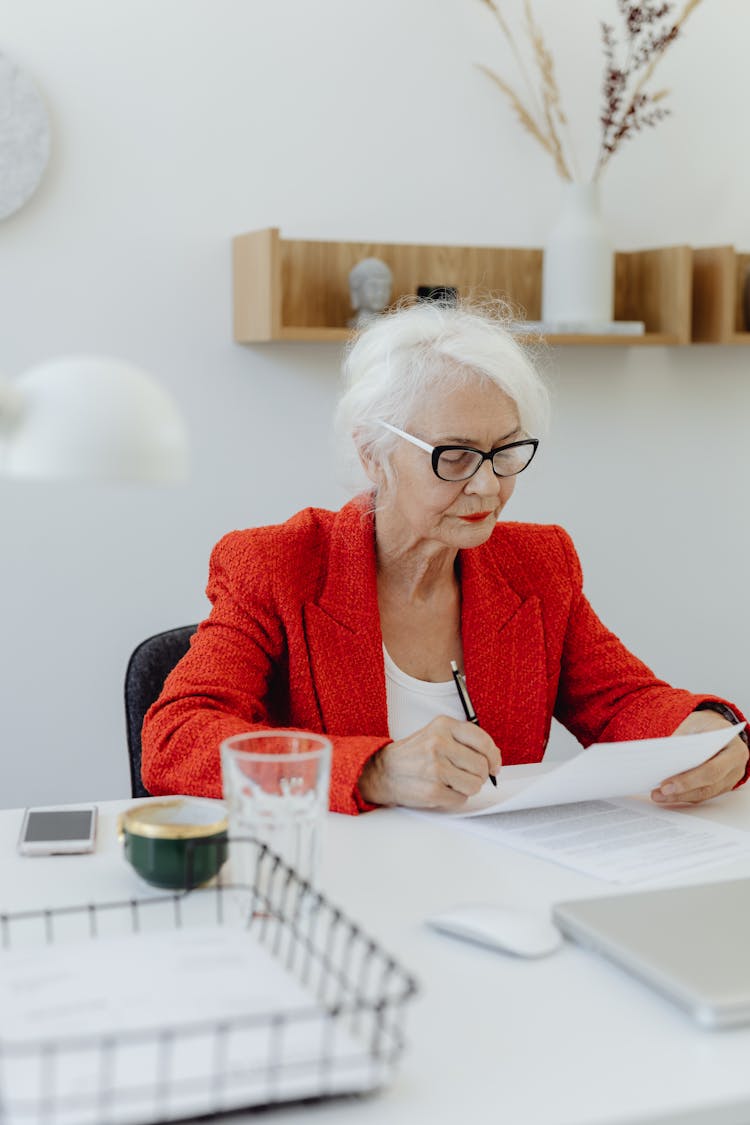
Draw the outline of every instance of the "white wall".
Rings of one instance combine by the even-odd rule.
[[[48,175],[33,202],[0,225],[0,367],[10,376],[47,357],[82,351],[121,355],[153,371],[177,397],[190,422],[194,442],[193,480],[185,489],[0,484],[0,806],[111,797],[128,794],[121,691],[128,653],[147,634],[203,616],[207,558],[213,542],[230,527],[280,520],[309,503],[336,507],[345,496],[335,473],[328,425],[336,395],[339,349],[326,346],[235,347],[230,340],[230,238],[237,232],[278,224],[287,236],[540,246],[557,205],[558,186],[551,167],[472,63],[511,64],[479,0],[127,0],[12,0],[3,6],[1,48],[29,70],[48,99],[54,126],[54,153]],[[551,357],[557,417],[551,439],[514,499],[511,516],[565,523],[580,546],[591,598],[605,620],[663,675],[689,688],[719,690],[750,706],[747,489],[750,352],[726,348],[557,350]],[[706,0],[662,65],[662,80],[673,89],[674,117],[618,154],[605,181],[605,211],[617,246],[728,242],[749,248],[746,46],[750,39],[750,7],[745,0]],[[592,160],[599,98],[598,19],[615,11],[614,0],[576,0],[573,27],[568,3],[535,0],[558,65],[580,149]]]

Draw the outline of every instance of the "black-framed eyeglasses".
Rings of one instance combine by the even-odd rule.
[[[533,438],[526,438],[497,447],[487,452],[469,446],[453,445],[433,446],[380,419],[378,424],[431,454],[433,472],[441,480],[451,482],[467,480],[477,473],[485,461],[490,461],[494,475],[500,478],[517,475],[529,466],[537,450],[540,440]]]

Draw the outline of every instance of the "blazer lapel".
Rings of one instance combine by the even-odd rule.
[[[333,522],[325,584],[318,600],[304,605],[304,620],[311,670],[324,730],[337,735],[389,735],[382,644],[378,607],[374,523],[361,497],[341,509]],[[523,599],[509,583],[492,552],[481,547],[460,554],[462,597],[462,636],[467,683],[481,726],[492,736],[508,764],[539,761],[548,735],[546,656],[540,603],[536,595]]]
[[[539,761],[548,735],[546,657],[541,609],[538,597],[530,596],[524,600],[511,586],[492,554],[481,547],[461,553],[462,619],[462,636],[467,684],[481,726],[491,735],[507,764]]]
[[[388,725],[382,644],[377,597],[374,521],[359,497],[341,509],[333,523],[325,585],[317,602],[305,604],[304,619],[311,669],[324,729],[336,735],[388,735]]]

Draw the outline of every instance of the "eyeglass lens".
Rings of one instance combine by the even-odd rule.
[[[455,481],[467,479],[477,471],[482,461],[481,453],[468,449],[456,448],[442,451],[437,462],[437,474],[442,480]],[[527,467],[535,452],[534,444],[529,443],[498,450],[491,461],[495,474],[502,477],[516,475]]]

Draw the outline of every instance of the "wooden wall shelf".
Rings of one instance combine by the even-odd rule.
[[[732,246],[697,248],[693,253],[693,327],[692,338],[694,342],[703,342],[746,345],[750,344],[750,331],[745,327],[742,303],[744,280],[750,268],[750,253],[737,253]]]
[[[235,236],[233,243],[234,299],[234,339],[241,343],[280,341],[335,342],[347,340],[351,331],[345,326],[352,313],[349,301],[348,274],[354,263],[369,255],[385,260],[394,273],[393,299],[415,293],[419,284],[456,286],[461,294],[492,295],[506,299],[531,320],[540,320],[541,301],[542,249],[358,243],[282,239],[276,227]],[[558,335],[544,337],[549,343],[566,345],[611,346],[678,345],[691,342],[692,252],[688,246],[679,246],[615,254],[615,320],[643,320],[647,328],[644,336]]]

